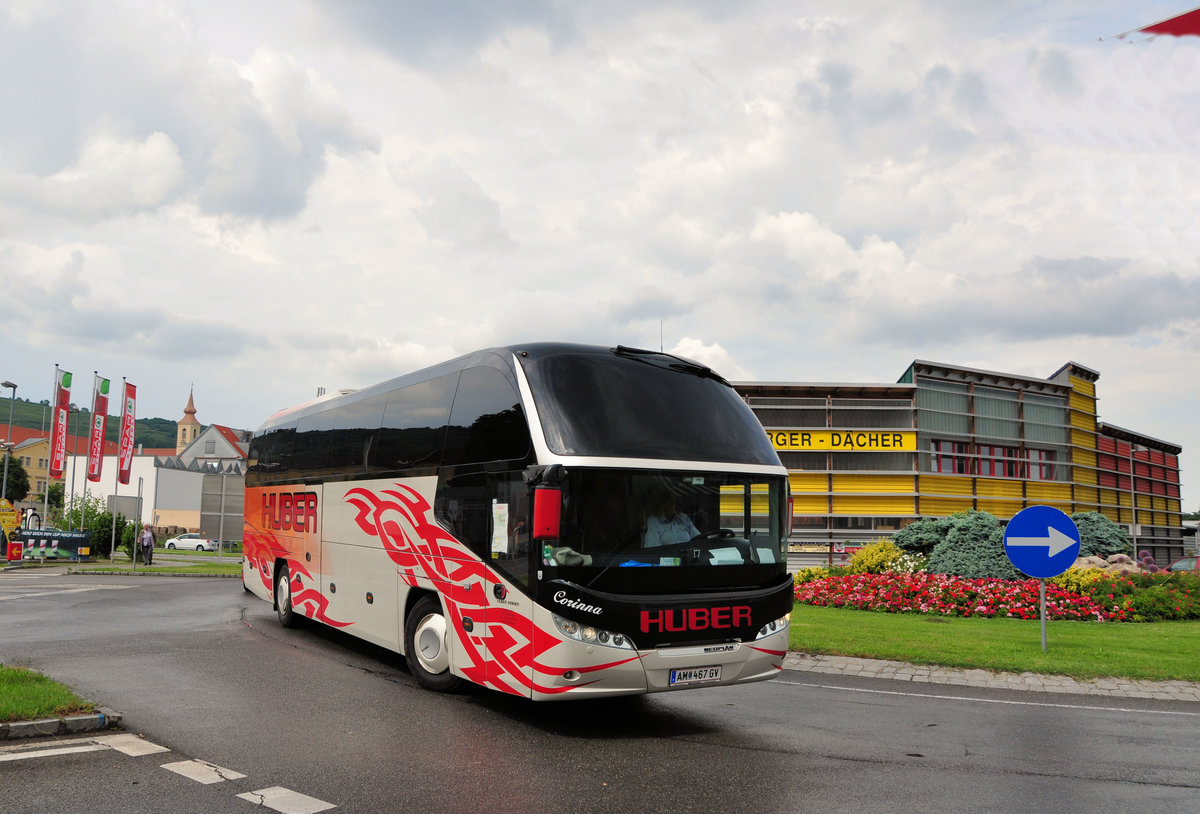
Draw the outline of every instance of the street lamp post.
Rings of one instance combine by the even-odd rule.
[[[11,437],[12,433],[13,411],[15,400],[15,392],[18,386],[14,383],[6,380],[0,383],[0,387],[8,388],[11,390],[9,415],[8,422],[7,439],[5,447],[5,451],[3,475],[3,480],[0,484],[0,501],[6,498],[8,468],[12,447]]]

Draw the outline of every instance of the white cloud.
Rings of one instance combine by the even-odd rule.
[[[157,131],[140,140],[103,135],[94,136],[85,142],[75,163],[44,178],[13,174],[6,179],[4,196],[10,205],[25,205],[43,210],[52,215],[89,221],[120,216],[154,208],[170,200],[184,178],[183,162],[170,136]]]
[[[1137,45],[1097,40],[1164,16],[1156,6],[1119,3],[934,2],[903,4],[855,0],[830,13],[769,3],[470,4],[431,13],[410,3],[206,3],[203,15],[181,2],[93,6],[54,2],[8,4],[0,15],[0,107],[15,126],[0,130],[0,282],[15,295],[0,340],[24,381],[48,380],[53,363],[142,379],[151,412],[176,418],[193,381],[207,420],[251,426],[277,407],[311,397],[318,387],[360,386],[482,346],[547,339],[670,348],[735,379],[893,381],[915,357],[1044,376],[1072,358],[1099,370],[1104,420],[1183,444],[1187,501],[1200,499],[1186,472],[1200,437],[1182,406],[1196,401],[1200,231],[1200,116],[1195,87],[1200,45],[1163,37]]]

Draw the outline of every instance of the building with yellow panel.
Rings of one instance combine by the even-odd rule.
[[[789,471],[794,502],[793,547],[855,545],[890,534],[918,518],[943,516],[970,509],[990,512],[1005,521],[1030,505],[1050,505],[1069,513],[1097,510],[1127,529],[1139,550],[1148,550],[1163,564],[1183,554],[1185,529],[1182,523],[1177,445],[1098,421],[1095,371],[1073,361],[1045,379],[916,360],[896,384],[781,383],[746,382],[735,385],[760,420]]]

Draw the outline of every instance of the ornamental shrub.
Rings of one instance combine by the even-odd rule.
[[[880,538],[862,547],[851,558],[848,564],[848,568],[851,573],[860,574],[866,573],[879,574],[895,570],[895,566],[904,553],[890,540],[886,538]]]
[[[1024,578],[1010,562],[1004,550],[1002,525],[995,516],[985,512],[970,511],[957,513],[950,518],[951,524],[944,541],[938,544],[931,553],[928,568],[929,572],[973,578],[1019,580]]]
[[[825,578],[829,576],[829,569],[825,567],[806,567],[798,570],[794,575],[793,579],[796,586],[802,585],[812,581]]]
[[[936,546],[944,541],[953,523],[953,517],[919,519],[909,524],[892,536],[892,542],[905,553],[916,554],[928,557]]]
[[[1153,621],[1163,619],[1188,619],[1200,616],[1200,597],[1194,592],[1179,588],[1169,583],[1160,581],[1134,592],[1130,598],[1129,607],[1134,621]]]
[[[1066,590],[1081,594],[1089,595],[1094,584],[1106,574],[1101,568],[1079,568],[1073,567],[1068,569],[1063,573],[1048,580],[1050,582]]]
[[[1104,558],[1114,554],[1132,555],[1134,549],[1126,531],[1106,516],[1097,512],[1078,512],[1070,516],[1079,530],[1081,542],[1079,557],[1096,556]]]

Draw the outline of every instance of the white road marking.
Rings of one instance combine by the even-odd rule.
[[[4,762],[61,756],[80,753],[113,750],[135,757],[172,751],[131,733],[96,736],[49,747],[27,744],[0,746],[0,762]],[[315,814],[338,806],[282,787],[276,786],[236,795],[241,799],[286,814]],[[161,764],[162,768],[206,785],[231,780],[245,779],[247,775],[200,760],[193,759]]]
[[[58,747],[43,749],[31,749],[27,751],[8,751],[11,747],[0,748],[0,762],[9,762],[18,760],[31,759],[103,750],[109,747],[93,743],[88,743],[83,745]]]
[[[282,814],[315,814],[337,806],[290,790],[282,787],[272,787],[236,795],[242,799],[278,811]]]
[[[23,744],[0,747],[0,762],[38,758],[111,749],[130,756],[138,756],[171,751],[168,749],[133,735],[121,734],[99,736],[77,740],[57,746],[46,747]]]
[[[123,590],[135,587],[127,585],[96,585],[83,587],[65,586],[44,586],[55,590],[49,590],[25,593],[16,593],[5,596],[0,596],[0,601],[34,597],[108,590]]]
[[[225,781],[246,778],[244,774],[199,760],[187,760],[162,765],[161,768],[166,769],[203,784],[213,784]]]
[[[1125,708],[1091,705],[992,699],[913,692],[836,686],[784,680],[780,682],[800,686],[806,686],[839,691],[901,696],[973,703],[984,703],[1019,706],[1042,707],[1096,711],[1185,716],[1190,717],[1200,717],[1200,712]]]
[[[127,734],[119,734],[117,735],[100,736],[93,739],[96,743],[101,743],[117,751],[130,756],[139,756],[172,751],[167,748],[153,743],[135,735]]]

